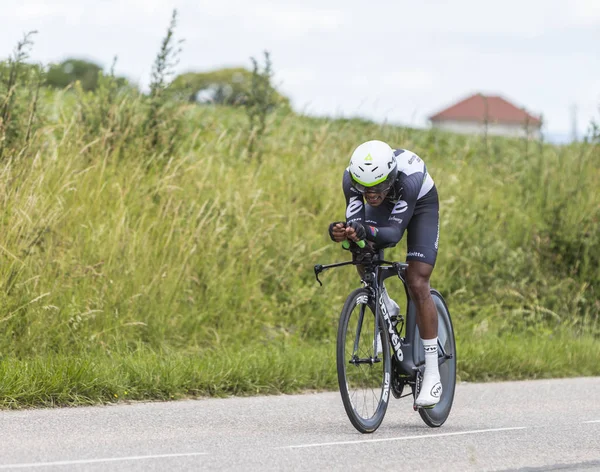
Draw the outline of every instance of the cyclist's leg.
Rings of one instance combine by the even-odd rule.
[[[413,215],[407,228],[407,255],[406,259],[409,266],[407,270],[407,281],[410,294],[417,310],[417,321],[421,336],[426,339],[437,336],[437,321],[436,310],[430,292],[429,280],[434,268],[437,256],[439,233],[439,207],[437,191],[434,186],[427,195],[417,202]]]
[[[441,396],[441,387],[437,356],[437,311],[431,295],[429,281],[436,261],[439,235],[439,207],[437,191],[434,187],[423,199],[418,202],[413,215],[407,229],[407,261],[409,266],[407,270],[407,282],[412,301],[415,305],[419,330],[425,350],[426,363],[422,386],[416,402],[417,406],[432,406],[438,403]]]

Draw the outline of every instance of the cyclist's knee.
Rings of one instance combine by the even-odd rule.
[[[409,290],[413,299],[416,300],[422,300],[427,299],[430,295],[430,291],[429,276],[412,271],[414,272],[407,271],[407,282]]]

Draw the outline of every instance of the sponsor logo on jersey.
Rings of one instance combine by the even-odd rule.
[[[418,164],[419,162],[420,164],[421,160],[416,154],[413,154],[411,158],[409,159],[408,164],[411,166],[416,158]]]
[[[395,205],[391,213],[392,215],[397,214],[403,213],[407,210],[407,206],[408,206],[407,202],[403,200],[399,200]]]
[[[355,215],[363,209],[363,203],[360,197],[351,197],[348,204],[346,212],[346,219],[348,219]]]
[[[370,231],[372,236],[375,237],[376,237],[378,232],[378,228],[374,226],[368,226],[368,227]]]
[[[403,222],[403,219],[395,217],[396,216],[391,216],[388,220],[395,221],[400,224]]]
[[[425,255],[419,252],[414,251],[412,252],[407,253],[407,257],[414,257],[425,258]]]

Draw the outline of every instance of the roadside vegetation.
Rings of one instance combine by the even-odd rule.
[[[314,280],[313,265],[348,259],[347,253],[328,239],[327,225],[345,214],[340,178],[354,146],[375,137],[422,155],[438,187],[441,201],[440,252],[432,283],[446,298],[455,323],[460,381],[476,381],[600,375],[600,197],[600,132],[593,123],[585,140],[564,147],[529,141],[461,136],[378,124],[358,119],[311,118],[293,113],[288,100],[273,88],[271,60],[267,52],[248,73],[230,72],[236,87],[222,87],[196,74],[177,79],[170,74],[178,52],[175,13],[156,59],[149,95],[141,92],[111,71],[99,72],[92,88],[77,78],[60,89],[46,84],[48,67],[27,63],[35,35],[27,35],[0,69],[0,407],[13,408],[176,398],[211,395],[242,395],[336,389],[335,338],[339,313],[346,296],[359,282],[353,269],[326,272],[322,288]],[[404,241],[386,255],[402,261],[406,252]],[[390,293],[401,302],[400,283],[389,285]],[[222,97],[235,93],[232,103]]]

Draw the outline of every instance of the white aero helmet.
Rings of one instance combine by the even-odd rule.
[[[376,140],[372,140],[359,145],[354,151],[351,157],[348,169],[351,177],[353,186],[361,193],[370,192],[381,193],[389,190],[396,179],[397,173],[397,165],[393,150],[389,145],[384,142]]]

